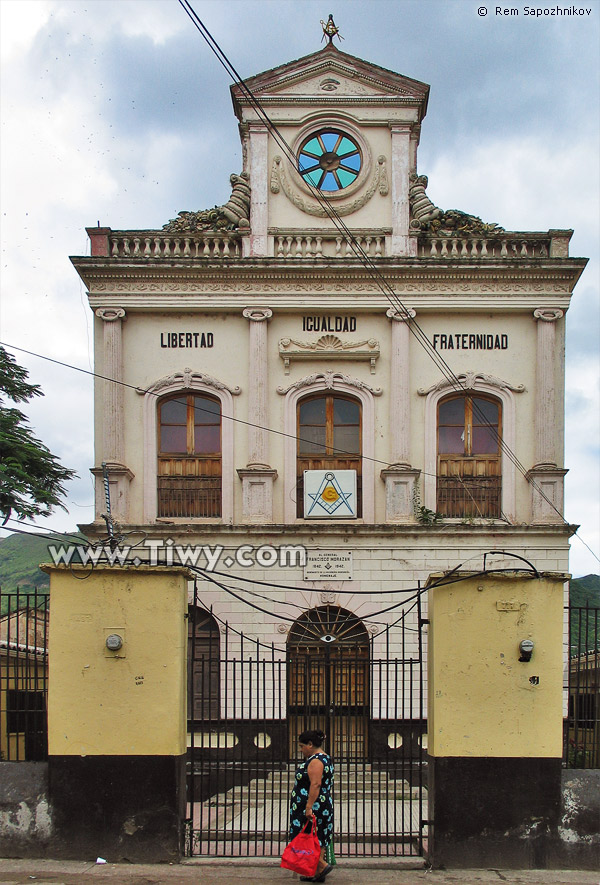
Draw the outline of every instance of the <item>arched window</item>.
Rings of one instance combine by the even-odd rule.
[[[437,511],[446,517],[483,518],[497,518],[501,516],[501,454],[502,412],[500,401],[490,397],[465,395],[453,396],[442,399],[438,405],[437,438]]]
[[[354,398],[333,394],[320,394],[307,397],[299,401],[297,407],[297,517],[304,516],[304,506],[303,471],[308,470],[357,470],[357,515],[362,517],[362,416],[361,403]]]
[[[158,404],[158,517],[220,517],[222,506],[221,405],[218,399],[203,395],[181,393],[163,400]]]
[[[220,635],[217,623],[210,613],[200,607],[189,605],[188,613],[188,719],[197,721],[211,719],[218,719],[220,714]]]

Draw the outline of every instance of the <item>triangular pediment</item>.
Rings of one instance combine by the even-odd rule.
[[[420,105],[424,116],[429,90],[428,85],[373,64],[339,50],[331,45],[321,50],[244,80],[245,86],[261,101],[275,100],[279,103],[288,96],[291,104],[302,101],[304,97],[313,99],[317,97],[326,102],[328,98],[344,97],[367,100],[380,98],[400,99]],[[248,103],[241,86],[237,84],[231,87],[234,105],[238,114],[240,106]]]

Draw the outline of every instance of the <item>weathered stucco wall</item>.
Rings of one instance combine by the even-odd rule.
[[[41,762],[0,762],[0,855],[4,857],[26,856],[33,857],[52,856],[52,839],[54,832],[48,793],[48,764]]]
[[[49,640],[50,684],[48,700],[48,786],[53,822],[52,852],[55,857],[86,859],[100,855],[111,861],[155,862],[176,861],[181,857],[182,823],[185,811],[187,612],[187,569],[119,568],[100,566],[90,569],[49,568],[52,617]],[[123,646],[112,651],[105,643],[109,634],[119,634]]]
[[[551,854],[551,865],[558,868],[600,870],[600,770],[574,770],[562,771],[562,788],[561,813],[557,836],[553,843]]]
[[[562,686],[563,574],[502,573],[473,576],[443,585],[444,575],[432,576],[429,597],[429,820],[433,822],[429,857],[435,867],[473,868],[478,867],[533,868],[590,865],[592,848],[586,833],[586,814],[580,814],[575,786],[561,793],[562,737]],[[531,659],[520,660],[520,643],[524,640],[534,641]]]
[[[50,569],[52,617],[49,638],[49,696],[48,733],[49,755],[93,756],[98,755],[180,755],[185,753],[185,669],[187,634],[187,573],[184,569],[172,570],[145,567],[121,569],[100,566],[92,570]],[[122,635],[123,647],[113,652],[105,646],[109,634]],[[160,730],[154,727],[158,718],[163,724]]]
[[[563,586],[566,575],[545,576],[541,578],[506,573],[501,575],[476,576],[470,579],[433,588],[429,596],[429,680],[434,689],[429,695],[429,752],[435,757],[475,757],[562,758],[562,676]],[[519,645],[522,640],[533,640],[534,647],[530,662],[520,661]]]

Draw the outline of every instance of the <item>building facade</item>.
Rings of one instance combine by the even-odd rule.
[[[232,197],[219,209],[181,213],[161,230],[120,231],[90,227],[91,256],[73,258],[95,316],[95,521],[82,529],[93,542],[106,536],[105,463],[115,533],[132,560],[198,567],[191,643],[203,650],[187,709],[199,735],[209,721],[254,719],[252,687],[236,688],[238,677],[222,666],[224,642],[230,656],[251,640],[259,657],[282,656],[284,689],[263,688],[260,718],[278,729],[278,759],[291,756],[298,728],[323,724],[337,759],[368,759],[382,742],[392,749],[407,739],[404,730],[423,718],[424,690],[412,669],[400,694],[386,669],[365,671],[366,661],[423,661],[426,648],[426,596],[419,593],[431,576],[465,565],[471,571],[521,567],[567,573],[570,527],[563,519],[564,357],[565,313],[586,260],[569,257],[570,231],[512,232],[461,211],[440,209],[430,201],[416,158],[430,87],[330,47],[231,87],[243,150],[243,171],[231,177]],[[338,671],[321,664],[339,648]],[[264,727],[253,735],[254,746],[271,740]],[[413,738],[423,748],[423,726]]]

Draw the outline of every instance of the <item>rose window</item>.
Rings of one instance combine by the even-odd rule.
[[[322,191],[333,192],[342,190],[354,182],[360,171],[362,163],[361,151],[355,141],[343,132],[336,130],[322,130],[308,138],[301,146],[298,157],[298,169],[304,180]]]

